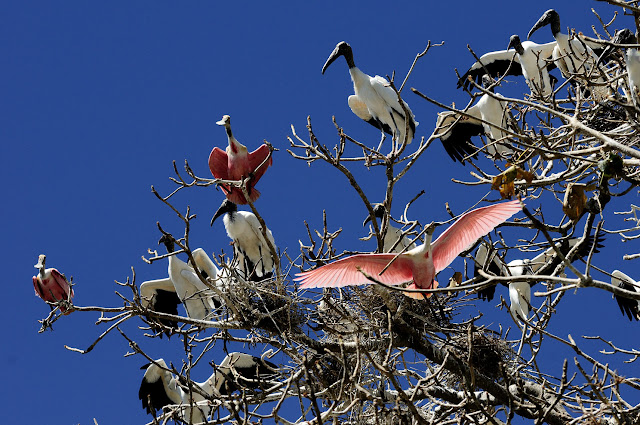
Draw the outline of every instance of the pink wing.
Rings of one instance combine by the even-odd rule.
[[[64,276],[56,269],[51,269],[52,276],[62,292],[61,293],[61,299],[68,299],[66,298],[72,299],[74,295],[73,290]]]
[[[357,268],[358,267],[369,275],[386,284],[395,285],[412,280],[413,276],[411,265],[411,261],[402,254],[382,275],[378,275],[386,265],[394,258],[396,254],[360,254],[342,259],[314,270],[297,274],[294,280],[301,282],[300,288],[329,287],[340,287],[350,285],[372,284]]]
[[[487,234],[510,217],[521,210],[521,205],[519,200],[515,200],[476,209],[464,214],[432,243],[432,258],[436,273],[440,272],[450,264],[460,253],[471,245],[479,238]]]
[[[211,172],[214,177],[225,180],[229,180],[228,175],[228,157],[226,152],[218,147],[214,147],[210,154],[209,159],[209,167]]]
[[[266,144],[262,144],[259,148],[252,152],[248,154],[248,159],[250,168],[254,173],[254,177],[252,180],[252,185],[255,185],[260,179],[266,171],[268,167],[272,165],[272,157],[270,157],[266,164],[262,166],[259,170],[255,171],[265,160],[269,155],[269,148]]]

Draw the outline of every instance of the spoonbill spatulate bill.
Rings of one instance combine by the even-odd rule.
[[[425,243],[395,258],[397,254],[390,253],[376,254],[360,254],[348,257],[307,272],[297,273],[295,280],[300,282],[300,288],[329,287],[340,287],[350,285],[359,285],[371,283],[359,269],[368,275],[387,285],[398,285],[409,281],[408,289],[432,289],[438,285],[434,279],[436,274],[448,266],[459,254],[470,246],[479,238],[485,235],[516,213],[521,210],[521,201],[515,200],[476,209],[462,215],[432,243],[431,241],[435,228],[434,224],[430,224],[425,236]],[[407,291],[403,294],[416,299],[424,299],[428,294]],[[392,264],[382,273],[380,272],[390,263]]]
[[[228,139],[228,146],[225,151],[217,147],[213,148],[209,157],[209,167],[212,174],[216,179],[239,181],[249,177],[250,179],[247,185],[247,189],[251,202],[255,202],[261,193],[254,187],[272,163],[269,146],[263,144],[250,154],[245,146],[238,142],[232,134],[229,115],[225,115],[217,124],[225,127]],[[247,204],[248,202],[240,188],[225,184],[220,184],[221,189],[228,199],[237,204]]]
[[[402,101],[404,106],[408,112],[407,118],[403,108],[398,100],[398,96],[386,79],[380,76],[371,77],[355,66],[352,49],[348,43],[341,41],[335,48],[322,68],[322,75],[327,69],[338,57],[343,56],[347,63],[353,84],[355,94],[348,97],[349,106],[355,115],[396,139],[397,143],[403,143],[405,138],[405,130],[408,123],[407,144],[412,142],[417,124],[414,116],[406,102]]]
[[[46,255],[39,255],[38,262],[34,267],[38,269],[38,274],[32,277],[35,294],[47,303],[53,311],[55,304],[64,301],[71,302],[74,296],[74,291],[64,275],[54,268],[45,269]],[[66,314],[70,314],[62,302],[59,306],[61,313]]]

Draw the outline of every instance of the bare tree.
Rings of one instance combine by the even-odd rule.
[[[89,353],[104,336],[118,330],[135,354],[155,362],[145,351],[145,340],[170,334],[184,342],[184,364],[169,368],[189,398],[185,404],[169,405],[153,417],[152,423],[192,423],[186,408],[205,410],[209,423],[255,423],[267,420],[277,423],[430,424],[505,424],[520,418],[551,424],[640,424],[640,378],[618,375],[615,365],[637,362],[640,352],[634,339],[626,347],[618,347],[604,335],[580,339],[554,335],[548,326],[567,292],[592,287],[637,303],[640,299],[640,289],[625,289],[591,277],[599,235],[608,234],[610,239],[637,239],[640,223],[635,204],[615,214],[625,214],[630,225],[623,229],[607,228],[602,219],[612,197],[626,197],[638,186],[640,111],[628,83],[625,58],[618,49],[609,63],[581,76],[576,86],[566,82],[555,89],[552,96],[498,97],[508,105],[502,140],[485,139],[470,162],[474,181],[457,181],[460,185],[486,187],[487,194],[481,202],[518,197],[536,201],[540,208],[525,207],[524,215],[503,224],[491,237],[484,238],[503,258],[506,252],[521,252],[525,259],[550,248],[553,252],[534,274],[496,275],[481,269],[476,277],[464,268],[447,286],[426,291],[434,295],[424,302],[405,297],[400,289],[373,283],[367,286],[299,292],[293,279],[294,273],[318,267],[355,252],[337,252],[333,245],[341,232],[326,225],[316,231],[309,227],[295,259],[269,243],[270,254],[276,260],[273,277],[259,282],[250,281],[229,257],[214,258],[222,271],[215,279],[202,272],[193,257],[189,237],[192,212],[173,203],[175,193],[223,183],[241,188],[247,197],[247,181],[221,181],[197,176],[186,162],[182,172],[174,162],[174,191],[164,196],[153,190],[158,199],[175,213],[184,226],[183,235],[170,235],[189,259],[197,276],[221,304],[204,320],[153,311],[141,296],[135,273],[117,288],[122,307],[84,307],[58,302],[74,314],[90,311],[102,312],[98,325],[107,327],[86,350],[68,349]],[[328,163],[342,174],[371,216],[371,235],[382,253],[386,233],[394,222],[402,228],[404,237],[417,238],[426,223],[410,219],[411,204],[423,193],[415,193],[399,218],[389,216],[396,192],[403,190],[402,179],[446,128],[436,128],[431,136],[409,144],[384,136],[376,148],[355,139],[333,119],[338,138],[327,145],[317,138],[309,118],[304,136],[292,126],[289,155],[301,161]],[[239,379],[235,392],[204,391],[189,374],[197,364],[209,361],[212,348],[231,341],[254,345],[278,366],[278,378],[245,385]],[[489,327],[459,312],[475,298],[477,291],[499,284],[517,283],[538,284],[528,317]],[[372,203],[353,173],[356,167],[380,168],[386,177],[384,192],[385,215],[377,222]],[[555,343],[575,351],[574,358],[557,358],[562,367],[539,359]],[[612,22],[602,22],[602,33],[589,38],[573,33],[574,38],[603,46],[610,45]],[[412,87],[416,95],[464,118],[468,109],[455,109]],[[133,335],[122,331],[121,323],[134,319],[144,333]],[[607,1],[633,13],[639,12],[637,2]],[[476,84],[469,105],[480,95],[500,96]],[[558,243],[572,237],[580,239],[573,249],[564,252]],[[474,266],[474,251],[479,242],[462,254],[468,267]],[[57,308],[43,322],[43,331],[61,317]],[[549,213],[561,203],[564,214],[560,220],[546,219]],[[596,84],[610,93],[605,101],[594,98]],[[267,226],[255,204],[248,203],[266,233]],[[604,350],[609,358],[607,364],[597,360],[592,350]],[[149,263],[163,260],[168,256],[150,250]],[[509,150],[504,159],[492,147],[503,144]],[[583,262],[571,263],[585,246],[588,253]],[[438,46],[430,43],[413,63]],[[465,212],[449,210],[452,219]],[[207,328],[215,328],[219,332],[204,335]],[[629,253],[627,259],[637,258],[640,253]],[[397,88],[392,76],[388,85]],[[159,223],[161,234],[169,235]]]

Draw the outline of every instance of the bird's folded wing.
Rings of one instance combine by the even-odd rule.
[[[466,249],[479,238],[487,234],[497,226],[522,209],[519,200],[514,200],[473,210],[463,215],[434,241],[432,245],[432,257],[436,273],[440,272],[450,264],[462,251]]]
[[[301,282],[300,288],[329,287],[340,287],[348,285],[359,285],[372,283],[357,268],[384,284],[395,285],[412,280],[413,276],[410,266],[410,260],[403,256],[398,257],[382,275],[378,275],[388,263],[394,258],[396,254],[360,254],[339,260],[311,271],[297,274],[295,280]]]
[[[51,274],[57,284],[66,297],[71,297],[72,299],[74,294],[72,288],[68,282],[65,276],[56,269],[51,269]]]

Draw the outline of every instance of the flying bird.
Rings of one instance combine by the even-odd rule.
[[[516,259],[506,263],[492,246],[483,241],[479,246],[474,257],[474,277],[480,276],[479,269],[497,276],[517,276],[538,274],[539,275],[552,275],[557,266],[562,262],[552,246],[532,259]],[[585,257],[589,254],[594,242],[593,236],[589,234],[572,258],[572,262]],[[581,238],[573,238],[555,243],[558,250],[566,257]],[[492,285],[478,291],[478,297],[483,300],[490,301],[494,298],[496,285]],[[603,247],[604,238],[599,234],[594,249],[594,253],[600,253],[599,248]]]
[[[185,404],[181,416],[189,423],[203,423],[210,412],[210,408],[204,396],[197,391],[190,391],[181,384],[178,378],[172,374],[163,359],[159,359],[141,368],[146,370],[139,389],[139,398],[142,402],[142,407],[150,414],[154,411],[163,409],[166,405]],[[195,383],[203,392],[211,396],[226,395],[244,388],[258,389],[266,380],[273,379],[277,374],[277,366],[272,363],[261,358],[244,353],[234,352],[226,356],[221,363],[207,380],[201,383]],[[190,406],[192,402],[197,407],[192,410]],[[190,394],[194,396],[190,400]]]
[[[555,77],[549,75],[549,71],[556,66],[548,60],[552,55],[556,42],[539,45],[530,41],[521,42],[519,35],[512,35],[506,50],[492,52],[482,55],[479,61],[474,63],[471,67],[458,81],[458,88],[462,87],[469,88],[471,77],[480,85],[482,76],[486,74],[494,78],[506,75],[523,75],[533,95],[547,97],[552,93]],[[515,51],[508,50],[513,47]]]
[[[234,252],[234,258],[244,278],[253,281],[259,281],[271,278],[273,274],[274,260],[268,245],[262,233],[262,228],[254,213],[246,211],[238,211],[236,204],[229,200],[225,199],[211,220],[211,226],[218,217],[223,216],[223,221],[226,232],[233,242]],[[266,233],[271,244],[275,247],[275,242],[271,231],[267,228]]]
[[[556,43],[552,55],[553,61],[566,79],[576,76],[585,84],[588,77],[593,71],[597,71],[597,56],[591,47],[590,47],[583,41],[575,37],[570,36],[561,32],[560,19],[558,13],[553,9],[548,9],[534,25],[528,33],[527,40],[539,29],[550,24],[551,31]],[[597,86],[593,88],[600,98],[604,98],[608,95],[606,88],[602,86]],[[605,82],[597,72],[593,81],[600,84]]]
[[[213,301],[214,293],[206,284],[201,281],[190,265],[180,259],[175,255],[170,255],[169,260],[168,271],[169,279],[173,285],[176,295],[183,304],[189,318],[200,320],[206,320],[211,311],[215,309],[215,305]],[[170,235],[166,234],[159,240],[158,244],[163,243],[167,250],[168,254],[173,254],[175,246],[175,239]],[[154,284],[161,290],[169,291],[170,286],[165,283],[161,288],[158,283]],[[217,276],[208,276],[215,280]]]
[[[640,320],[640,300],[631,299],[616,295],[614,296],[624,317],[626,315],[630,321],[636,320]],[[640,292],[640,283],[635,281],[625,274],[618,270],[612,272],[611,284],[626,290]]]
[[[464,214],[431,244],[431,240],[435,229],[433,222],[427,227],[425,243],[405,253],[401,254],[392,262],[397,255],[392,253],[372,254],[360,254],[348,257],[307,272],[298,273],[294,280],[301,282],[300,288],[327,287],[339,287],[349,285],[358,285],[372,283],[359,270],[387,285],[396,285],[411,281],[407,289],[432,289],[439,285],[434,279],[436,274],[448,266],[460,253],[471,245],[479,238],[485,235],[516,213],[522,209],[519,199],[476,209]],[[424,299],[425,295],[415,292],[404,292],[407,296],[417,299]],[[390,263],[392,264],[381,275],[382,269]]]
[[[496,93],[496,97],[488,94],[483,94],[475,105],[465,111],[469,116],[462,115],[452,111],[446,111],[438,113],[436,128],[444,148],[454,162],[458,161],[464,164],[464,159],[470,156],[477,157],[477,149],[470,140],[472,136],[485,135],[495,143],[488,145],[487,150],[493,155],[497,153],[504,155],[513,151],[505,144],[508,134],[500,128],[506,128],[507,120],[506,110],[507,102],[500,99],[501,95]],[[493,93],[492,82],[490,77],[485,74],[482,78],[484,87]]]
[[[143,306],[157,312],[175,315],[179,315],[177,306],[182,303],[172,279],[169,277],[162,279],[149,280],[144,282],[140,285],[140,293]],[[228,279],[224,279],[223,274],[217,267],[202,248],[198,248],[192,251],[192,255],[198,268],[205,279],[210,279],[211,283],[222,290]],[[177,327],[177,322],[169,319],[162,319],[161,317],[158,321],[165,326],[172,328]],[[211,302],[216,309],[222,304],[215,295],[211,292]],[[197,279],[197,274],[193,271],[193,267],[189,264],[191,270],[185,273],[192,279],[194,274]],[[170,334],[170,330],[165,330],[166,335]],[[190,272],[194,272],[192,276]]]
[[[38,274],[32,277],[35,294],[47,303],[52,310],[58,305],[61,313],[66,314],[70,314],[64,302],[71,304],[74,294],[73,288],[64,275],[54,268],[45,269],[46,256],[42,253],[38,259],[38,263],[33,266],[39,270]]]
[[[382,131],[390,135],[399,143],[404,143],[405,131],[407,126],[406,115],[403,108],[398,100],[398,96],[387,80],[380,76],[370,77],[355,66],[352,49],[348,43],[341,41],[335,48],[322,68],[322,75],[326,70],[338,57],[343,56],[346,60],[354,87],[355,94],[348,97],[349,106],[355,115]],[[412,142],[417,124],[414,116],[406,102],[402,101],[408,113],[408,123],[407,144]]]
[[[409,250],[415,248],[415,243],[411,242],[410,238],[407,237],[402,230],[394,226],[389,223],[387,227],[387,231],[384,237],[383,244],[383,248],[384,252],[391,252],[398,253],[406,249]],[[374,215],[381,223],[386,211],[386,207],[382,204],[376,204],[373,209]],[[367,216],[363,223],[363,226],[371,221],[371,217]]]
[[[255,202],[261,193],[254,187],[272,163],[269,146],[263,144],[250,154],[245,146],[238,142],[232,134],[229,115],[225,115],[217,124],[225,127],[229,145],[225,151],[217,147],[213,148],[209,157],[209,167],[212,174],[216,179],[239,181],[250,177],[247,187],[250,201]],[[220,185],[223,192],[229,200],[237,204],[244,204],[248,203],[241,189],[227,184]]]

